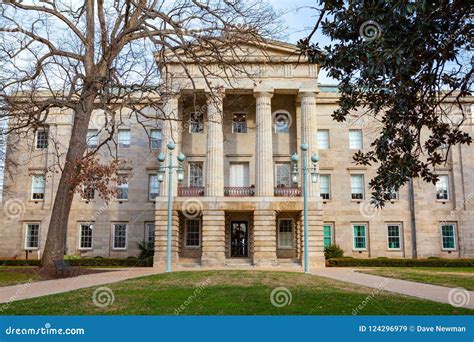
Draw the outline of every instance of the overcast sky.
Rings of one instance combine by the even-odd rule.
[[[287,27],[282,33],[282,40],[293,44],[297,42],[297,40],[305,37],[310,33],[316,22],[318,13],[309,7],[313,6],[314,8],[316,1],[314,0],[268,0],[277,11],[284,11],[283,20]],[[337,84],[337,81],[327,76],[323,69],[321,70],[318,81],[322,84]],[[327,37],[323,36],[319,33],[312,39],[319,42],[321,46],[327,45],[331,42]]]

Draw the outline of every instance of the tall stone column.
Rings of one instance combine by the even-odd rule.
[[[179,97],[177,96],[168,98],[163,109],[164,119],[162,133],[163,139],[162,146],[162,150],[166,157],[165,165],[168,165],[169,161],[169,152],[167,146],[168,142],[173,142],[176,146],[173,152],[173,165],[177,166],[177,157],[181,149],[181,125],[179,119],[178,109],[179,103]],[[167,173],[161,187],[160,196],[167,197],[168,193],[168,175]],[[173,195],[177,196],[177,183],[176,174],[173,174]]]
[[[256,196],[263,197],[273,196],[274,192],[273,154],[272,137],[272,125],[271,100],[273,94],[268,92],[256,92],[254,95],[256,99],[256,173]]]
[[[224,266],[225,262],[225,212],[222,210],[215,209],[217,210],[204,210],[202,218],[202,249],[201,264],[205,267],[219,267]]]
[[[255,266],[276,266],[277,262],[276,247],[277,243],[276,230],[276,212],[270,208],[263,207],[254,211],[254,234],[253,232],[254,239],[253,262]]]
[[[305,143],[309,145],[309,149],[307,153],[308,161],[308,166],[311,166],[311,157],[313,153],[317,155],[317,134],[316,103],[315,92],[304,92],[299,95],[301,102],[301,131],[302,135],[301,139],[301,143]],[[312,183],[308,175],[308,193],[309,197],[318,197],[318,188],[316,183]],[[298,153],[302,153],[300,149]]]
[[[223,96],[215,95],[216,96],[209,97],[207,102],[208,108],[207,150],[206,161],[205,188],[206,196],[213,197],[220,197],[224,196],[224,142],[222,122],[223,122]]]
[[[155,244],[154,263],[154,267],[165,269],[166,266],[167,246],[167,224],[168,220],[167,215],[167,201],[157,201],[157,208],[155,212]],[[172,226],[171,249],[171,256],[172,264],[175,265],[178,259],[179,237],[179,216],[177,210],[172,210]]]

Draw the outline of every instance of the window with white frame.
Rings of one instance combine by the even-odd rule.
[[[329,200],[331,196],[330,175],[320,175],[320,179],[319,177],[320,183],[320,196],[322,199]]]
[[[456,242],[456,225],[453,223],[442,223],[441,226],[442,250],[456,250],[457,243]]]
[[[200,219],[187,219],[186,221],[185,244],[187,247],[199,247],[200,245],[200,239],[201,223]]]
[[[367,248],[366,245],[366,224],[354,224],[352,225],[353,229],[353,246],[355,250],[364,250]]]
[[[128,224],[126,223],[117,223],[113,224],[113,249],[126,249],[127,245],[127,230]]]
[[[291,187],[291,164],[286,162],[282,163],[275,163],[275,177],[276,187],[279,188],[286,188]]]
[[[130,129],[119,129],[118,132],[118,146],[121,148],[129,148],[131,144],[131,133]]]
[[[33,175],[32,178],[32,186],[31,190],[32,196],[32,200],[42,200],[44,199],[45,191],[45,175]]]
[[[120,182],[117,186],[116,199],[119,200],[128,200],[128,189],[129,187],[128,182],[125,177],[123,177],[118,181]]]
[[[92,249],[93,243],[93,224],[89,223],[83,223],[79,225],[79,249]]]
[[[45,129],[40,129],[36,130],[35,135],[35,145],[36,149],[47,149],[48,147],[48,130],[44,128]]]
[[[154,243],[155,239],[155,223],[153,222],[147,222],[145,225],[145,238],[147,243]]]
[[[364,199],[364,175],[357,174],[355,175],[351,175],[351,198],[357,200]]]
[[[361,150],[363,147],[362,130],[358,129],[351,129],[353,130],[349,130],[349,148],[352,149],[356,149]]]
[[[93,187],[87,186],[89,187],[84,187],[82,192],[81,199],[85,201],[90,201],[94,200],[95,196],[95,190]]]
[[[232,125],[232,133],[247,133],[247,114],[245,113],[235,113],[233,114]]]
[[[150,176],[149,174],[148,192],[148,196],[149,200],[155,200],[159,195],[160,186],[157,175],[155,174],[151,174]]]
[[[389,193],[389,196],[390,200],[398,200],[399,196],[398,190],[397,192],[395,189],[391,189]]]
[[[325,129],[321,130],[318,130],[317,133],[318,149],[329,149],[330,145],[329,138],[329,130]]]
[[[90,148],[96,148],[98,145],[98,130],[94,129],[89,129],[87,132],[86,139],[87,147]]]
[[[449,179],[448,175],[440,175],[438,180],[436,184],[436,196],[437,200],[448,200],[449,198]]]
[[[151,130],[150,131],[150,148],[153,149],[161,149],[162,145],[162,134],[161,130],[157,129],[153,129]]]
[[[278,244],[279,248],[291,248],[294,246],[293,231],[294,231],[293,227],[294,223],[293,219],[279,219],[278,222]]]
[[[274,119],[275,133],[289,133],[290,119],[289,114],[285,112],[279,112],[274,115]]]
[[[26,225],[25,240],[25,249],[28,250],[34,250],[39,248],[39,238],[40,224],[38,223],[27,223]]]
[[[190,162],[188,163],[189,177],[189,187],[202,187],[203,185],[203,162]]]
[[[189,133],[204,133],[204,131],[203,114],[199,112],[194,112],[190,114],[190,118]]]
[[[323,231],[324,247],[328,247],[332,245],[333,243],[333,224],[325,223],[324,223],[323,227]]]
[[[387,234],[388,240],[387,238],[388,248],[390,250],[400,250],[401,248],[401,224],[395,224],[389,223],[391,224],[387,224]]]

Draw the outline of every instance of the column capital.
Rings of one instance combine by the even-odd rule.
[[[302,100],[300,99],[304,97],[306,98],[308,97],[312,98],[315,98],[317,93],[318,93],[317,91],[313,91],[307,90],[302,91],[300,90],[297,97],[298,97],[298,100]]]
[[[256,98],[265,97],[272,98],[273,96],[273,92],[269,91],[262,91],[254,90],[254,97]]]

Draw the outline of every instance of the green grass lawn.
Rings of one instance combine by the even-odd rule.
[[[361,315],[429,315],[474,314],[474,310],[455,308],[449,305],[383,292],[376,293],[371,289],[328,279],[299,273],[254,271],[193,271],[154,275],[107,285],[113,292],[115,302],[105,307],[97,307],[93,301],[93,293],[98,287],[91,288],[12,303],[9,307],[2,311],[2,315],[145,315],[275,315],[351,315],[358,306],[363,305],[357,312]],[[278,287],[284,287],[290,291],[292,299],[290,304],[282,307],[273,306],[270,299],[272,290]]]
[[[419,267],[380,267],[382,268],[358,269],[359,272],[406,280],[445,286],[449,287],[462,288],[469,290],[474,290],[474,268],[451,268],[447,267],[443,268]]]
[[[31,273],[26,273],[25,270],[30,268],[24,267],[0,267],[0,287],[30,282],[31,281],[36,281],[41,280],[39,276],[33,272]]]

